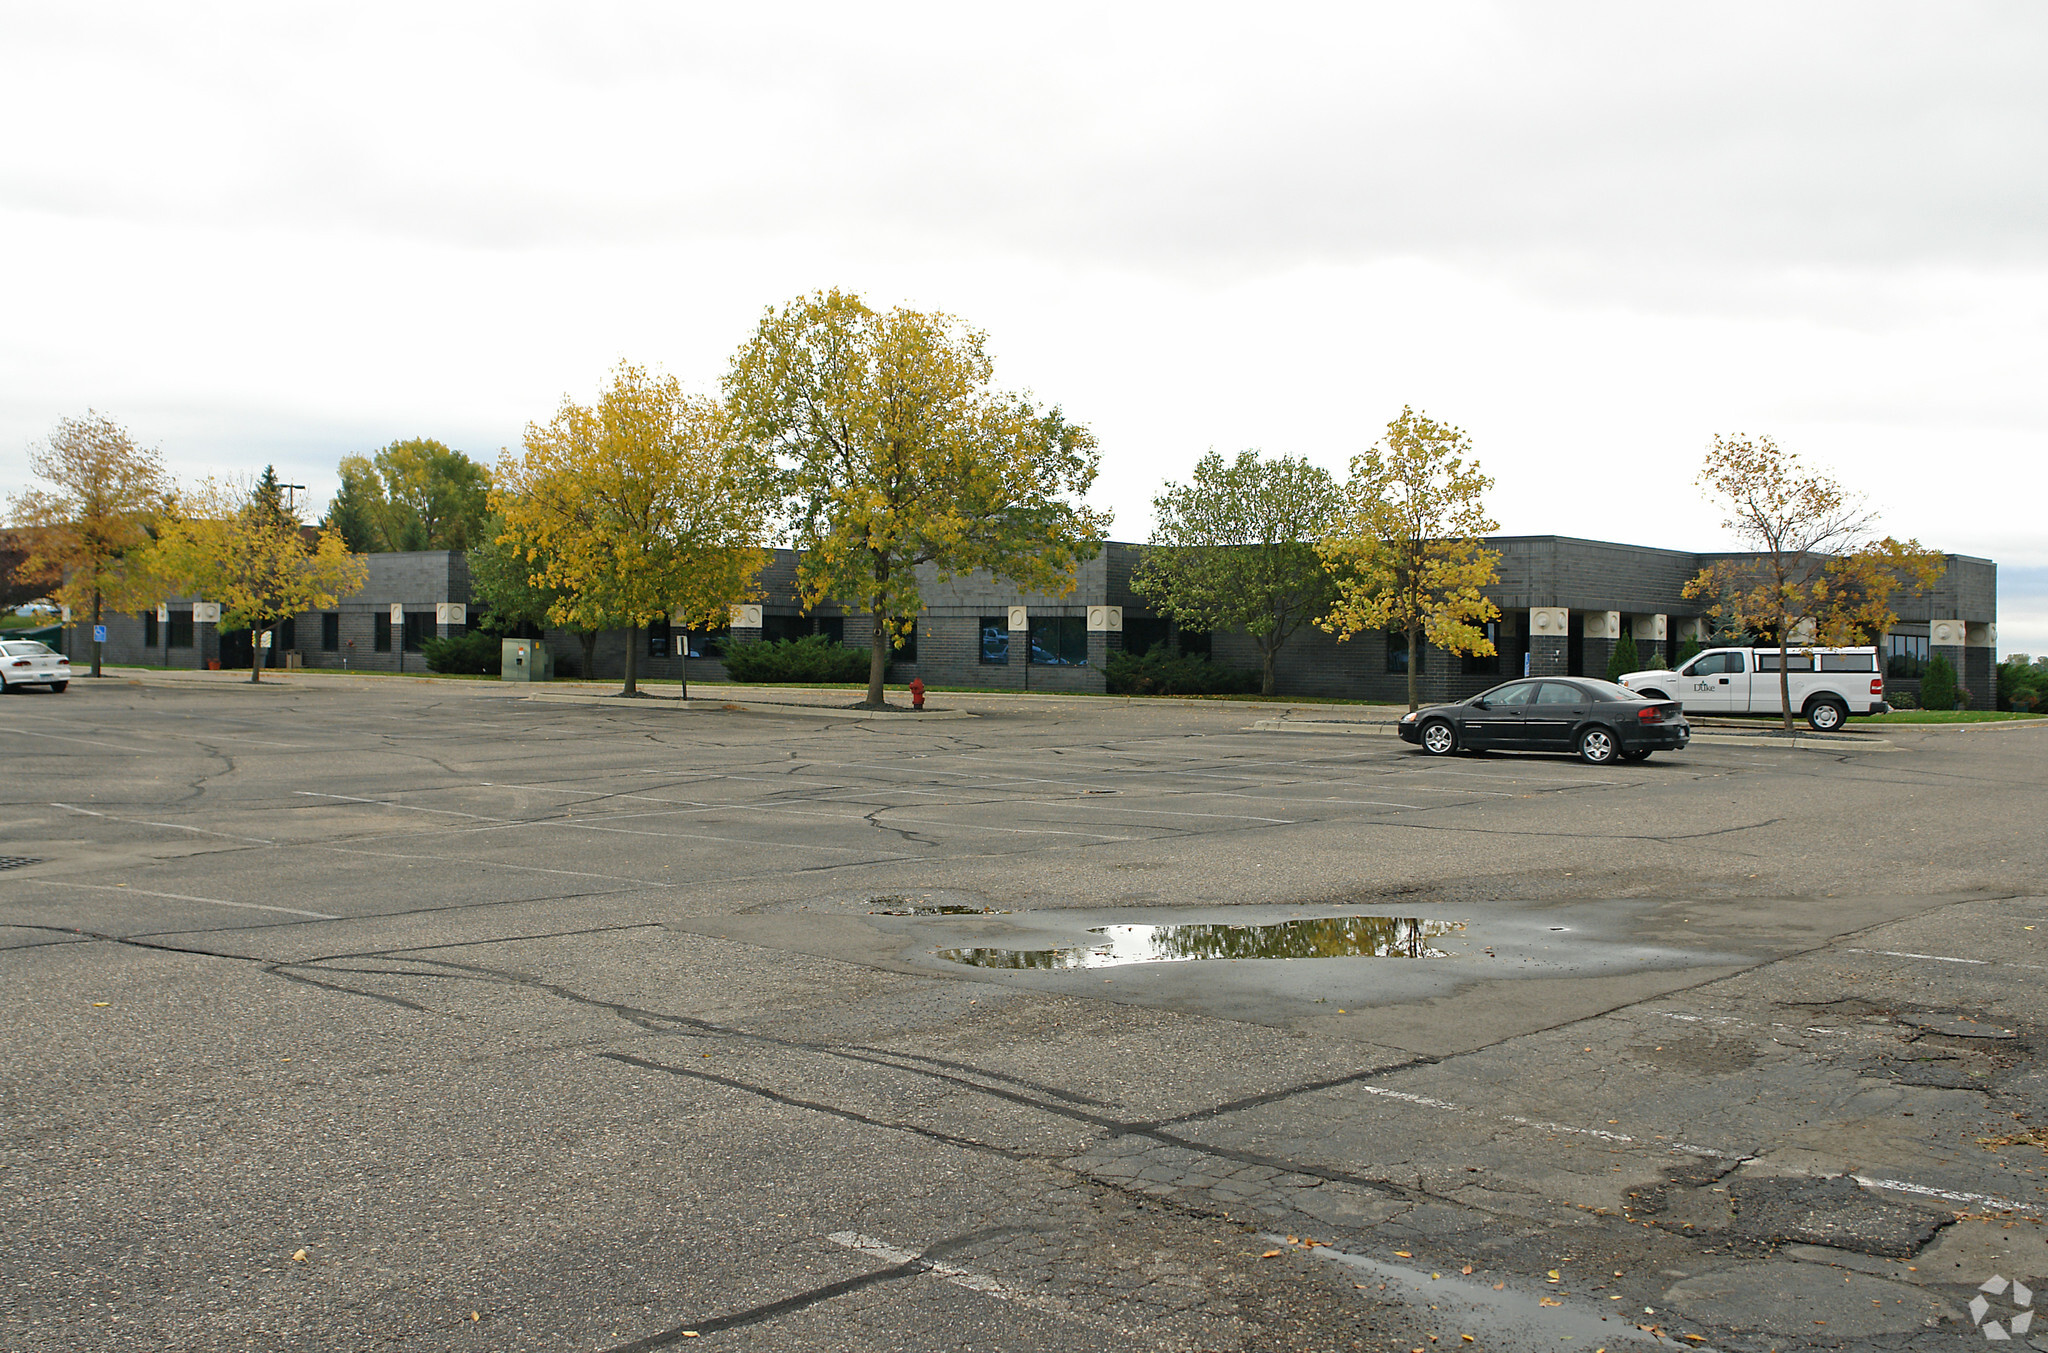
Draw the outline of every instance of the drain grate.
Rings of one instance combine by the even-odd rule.
[[[41,859],[32,857],[12,856],[0,856],[0,870],[6,870],[24,867],[42,863]]]

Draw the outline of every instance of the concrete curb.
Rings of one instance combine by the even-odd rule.
[[[918,713],[907,709],[890,713],[823,706],[761,702],[744,703],[714,698],[680,699],[672,696],[646,695],[631,700],[615,694],[604,695],[551,692],[524,695],[527,702],[576,705],[624,710],[658,711],[670,714],[741,713],[781,718],[851,722],[880,721],[937,721],[971,719],[979,716],[966,711],[950,709],[929,709]]]

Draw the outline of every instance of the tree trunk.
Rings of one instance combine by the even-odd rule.
[[[260,640],[264,631],[260,631],[252,624],[250,632],[250,639],[252,647],[251,672],[250,680],[252,684],[260,682],[260,671],[264,653]]]
[[[688,658],[688,638],[686,632],[680,635],[681,651],[678,655],[678,680],[681,698],[685,703],[688,698],[687,666]]]
[[[1408,706],[1411,713],[1419,708],[1418,687],[1419,663],[1418,642],[1418,630],[1412,626],[1407,632],[1408,647],[1407,680]]]
[[[102,677],[102,645],[97,636],[98,628],[102,623],[102,595],[96,586],[93,593],[92,622],[93,628],[91,674],[95,678]]]
[[[869,682],[864,702],[868,708],[882,708],[885,702],[884,685],[889,654],[893,645],[893,636],[888,627],[888,622],[878,607],[871,612],[872,624]]]
[[[577,633],[582,653],[583,662],[580,678],[586,680],[592,679],[594,675],[596,646],[599,635],[597,630],[587,630]]]
[[[1277,644],[1264,644],[1262,648],[1262,681],[1261,694],[1268,697],[1275,695],[1276,677],[1275,672]]]
[[[637,661],[638,647],[641,630],[639,624],[628,625],[624,670],[623,695],[630,696],[637,694]]]
[[[1789,733],[1795,728],[1789,695],[1789,667],[1787,658],[1786,627],[1781,622],[1779,646],[1779,682],[1781,690],[1781,710],[1783,718],[1782,729]]]

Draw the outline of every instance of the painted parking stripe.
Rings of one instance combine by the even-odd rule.
[[[1088,1312],[1078,1310],[1060,1300],[1020,1290],[991,1277],[938,1260],[924,1258],[920,1255],[858,1232],[844,1231],[827,1235],[827,1240],[893,1265],[914,1264],[949,1283],[975,1292],[1104,1328],[1119,1328],[1112,1323]]]
[[[62,880],[44,879],[27,880],[40,886],[86,889],[129,895],[193,902],[226,907],[288,914],[318,920],[336,920],[341,918],[335,915],[308,910],[267,904],[258,904],[146,890],[115,885],[100,885]]]
[[[1627,1134],[1561,1124],[1513,1114],[1496,1114],[1495,1120],[1544,1131],[1581,1136],[1628,1145],[1665,1146],[1668,1150],[1717,1159],[1742,1161],[1748,1157],[1683,1142],[1648,1141]],[[1955,1202],[1975,1204],[2003,1211],[2039,1212],[2037,1206],[1992,1195],[1944,1190],[1907,1181],[1852,1175],[1856,1182],[1867,1187],[1887,1189]],[[1481,1114],[1485,1112],[1449,1101],[1368,1085],[1350,1087],[1366,1093],[1419,1106],[1466,1114]]]

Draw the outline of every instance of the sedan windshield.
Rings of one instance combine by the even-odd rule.
[[[54,651],[38,641],[12,641],[0,645],[0,653],[15,657],[33,657],[51,654]]]

